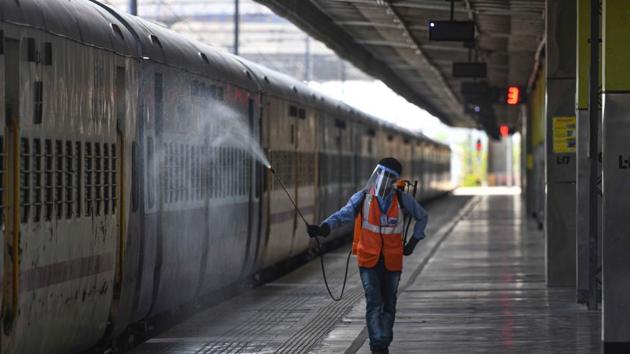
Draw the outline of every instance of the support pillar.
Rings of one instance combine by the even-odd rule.
[[[575,153],[575,76],[576,51],[575,47],[576,25],[576,1],[548,0],[546,22],[547,41],[546,54],[546,72],[547,94],[546,98],[545,177],[546,194],[545,200],[546,274],[547,286],[575,286],[576,270],[575,203],[575,172],[576,168]]]
[[[577,0],[577,40],[576,73],[577,77],[576,92],[577,146],[576,157],[577,164],[576,173],[576,240],[577,244],[576,261],[576,297],[578,303],[587,304],[590,309],[596,309],[600,294],[597,288],[596,279],[599,275],[597,270],[601,265],[600,251],[601,247],[601,199],[598,194],[593,192],[590,188],[597,188],[598,180],[590,181],[592,160],[597,161],[596,175],[601,175],[601,165],[596,155],[594,159],[590,155],[590,117],[589,108],[591,52],[590,40],[591,34],[591,0]],[[597,218],[596,235],[592,235],[590,226],[591,218],[591,201],[596,202]],[[601,134],[597,133],[597,152],[601,152]],[[601,133],[601,124],[597,124],[597,131]],[[599,59],[597,65],[600,71]],[[598,74],[598,79],[602,74]]]
[[[630,0],[603,0],[603,40],[602,44],[603,94],[603,220],[603,249],[602,258],[603,278],[602,325],[604,348],[604,353],[630,353],[630,230],[629,226],[630,214],[630,150],[628,142],[630,135],[630,71],[627,66],[630,61],[630,48],[627,43],[630,36]]]

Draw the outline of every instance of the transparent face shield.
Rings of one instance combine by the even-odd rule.
[[[367,192],[375,196],[384,197],[388,196],[394,188],[394,184],[400,177],[398,173],[393,170],[381,165],[377,165],[367,183],[366,188]]]

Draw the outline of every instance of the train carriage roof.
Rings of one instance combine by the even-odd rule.
[[[51,33],[83,43],[108,49],[126,55],[135,56],[140,55],[144,58],[185,70],[221,81],[226,81],[251,90],[261,89],[267,92],[307,105],[316,105],[331,113],[344,112],[344,116],[356,121],[366,121],[380,128],[418,139],[429,141],[438,146],[447,147],[446,145],[433,141],[424,135],[393,124],[361,111],[343,102],[314,90],[298,80],[255,63],[186,37],[178,33],[154,23],[126,14],[94,0],[77,1],[59,0],[22,0],[18,2],[4,1],[0,11],[0,20],[7,22],[38,27]]]
[[[25,0],[20,1],[4,1],[1,8],[0,21],[37,28],[57,36],[67,38],[77,42],[118,52],[120,54],[131,56],[135,55],[135,45],[132,35],[126,30],[124,25],[111,13],[104,8],[87,1],[75,1]],[[115,27],[119,28],[118,32],[113,31]]]

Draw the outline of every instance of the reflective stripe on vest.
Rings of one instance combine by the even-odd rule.
[[[361,219],[357,218],[355,225],[355,235],[357,259],[360,267],[370,268],[375,266],[380,258],[383,256],[386,269],[390,271],[401,271],[402,267],[403,249],[402,241],[403,223],[403,213],[398,200],[398,196],[394,195],[390,206],[387,212],[382,212],[378,203],[373,195],[366,194],[363,204]],[[355,242],[353,242],[353,251],[355,248]],[[356,229],[360,224],[360,231]]]

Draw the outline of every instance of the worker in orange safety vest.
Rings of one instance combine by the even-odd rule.
[[[356,255],[366,299],[366,320],[372,353],[389,353],[389,346],[393,339],[393,326],[395,318],[397,291],[403,264],[403,255],[410,255],[419,241],[425,237],[424,232],[429,216],[410,194],[395,188],[395,183],[401,178],[402,166],[396,158],[388,157],[379,161],[365,187],[353,195],[345,206],[330,216],[319,225],[308,225],[308,232],[311,237],[326,236],[337,227],[354,222],[354,233],[352,253]],[[411,217],[416,221],[413,235],[405,246],[403,242],[404,214]]]

